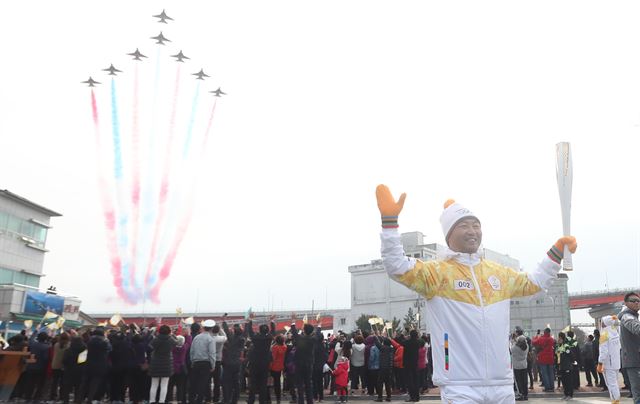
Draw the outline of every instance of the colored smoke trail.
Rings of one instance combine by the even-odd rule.
[[[100,197],[107,234],[107,248],[109,256],[110,264],[116,290],[119,297],[130,303],[133,303],[123,289],[121,280],[121,261],[118,253],[116,229],[115,222],[115,210],[108,193],[109,186],[105,178],[101,155],[103,156],[100,130],[98,109],[94,91],[92,88],[91,95],[92,114],[96,141],[96,165],[98,177],[98,189]]]
[[[186,216],[180,224],[176,233],[176,237],[165,258],[164,262],[160,268],[156,283],[151,289],[150,298],[155,302],[159,302],[159,292],[162,285],[169,276],[178,251],[183,241],[191,221],[192,215],[194,208],[196,196],[197,182],[197,174],[191,178],[191,184],[187,193],[186,202],[187,200]],[[203,140],[198,165],[203,164],[206,151],[206,147],[208,143],[209,136],[217,104],[215,99],[212,107]],[[198,173],[203,170],[197,170]]]
[[[158,212],[155,223],[153,238],[151,245],[150,257],[145,276],[145,283],[148,283],[151,278],[155,262],[158,245],[158,240],[163,230],[164,221],[166,213],[166,204],[169,188],[171,165],[171,153],[173,149],[173,141],[175,133],[175,121],[176,117],[180,84],[180,65],[177,66],[173,100],[169,128],[169,136],[166,144],[160,190],[158,198]]]
[[[121,262],[120,281],[122,287],[127,294],[131,293],[130,277],[129,270],[129,263],[127,258],[128,250],[128,220],[127,205],[125,200],[122,155],[120,132],[120,126],[118,116],[117,99],[116,92],[115,79],[112,77],[111,86],[112,127],[114,154],[114,174],[116,186],[116,199],[118,207],[118,212],[116,224],[117,242]]]
[[[137,263],[137,267],[141,268],[142,294],[144,299],[146,299],[147,291],[147,278],[145,268],[149,265],[150,259],[148,253],[151,247],[154,221],[156,216],[156,207],[157,184],[153,177],[156,170],[157,117],[158,113],[158,98],[161,69],[160,61],[161,57],[161,46],[158,45],[156,55],[151,117],[151,126],[147,144],[148,154],[146,167],[146,176],[143,187],[142,198],[143,203],[142,216],[142,230],[139,237],[140,247],[144,254],[140,254]]]
[[[214,100],[214,102],[210,115],[204,137],[201,152],[202,156],[201,159],[205,158],[204,157],[204,155],[208,143],[209,135],[213,120],[216,107],[217,103],[217,100]]]
[[[176,224],[178,215],[184,211],[184,203],[181,203],[175,198],[184,200],[184,195],[189,194],[185,189],[184,182],[195,176],[186,174],[190,172],[187,167],[191,162],[188,157],[191,152],[190,146],[196,115],[201,84],[198,81],[192,101],[190,117],[187,128],[186,141],[185,139],[181,162],[177,176],[181,179],[178,189],[172,193],[177,196],[170,200],[169,207],[169,215],[166,226],[164,225],[161,239],[159,246],[156,250],[160,252],[155,255],[162,258],[166,256],[171,247],[166,244],[174,237],[170,232],[175,229],[176,232],[178,228]],[[153,290],[158,282],[158,272],[162,269],[161,260],[157,260],[149,263],[151,270],[146,278],[146,288]]]
[[[130,277],[130,283],[134,288],[136,285],[136,266],[138,254],[138,239],[140,223],[140,141],[139,118],[139,73],[138,64],[136,64],[134,76],[134,86],[132,112],[132,170],[133,168],[132,179],[131,199],[132,207],[132,214],[133,234],[132,239]]]
[[[153,285],[149,294],[152,301],[159,304],[159,294],[160,288],[169,275],[178,251],[186,234],[192,217],[193,205],[193,196],[192,198],[192,202],[190,207],[187,212],[187,216],[178,227],[177,232],[176,239],[169,252],[159,272],[157,281],[154,286]]]
[[[189,151],[193,129],[196,113],[197,108],[200,89],[200,82],[198,82],[194,96],[192,104],[191,114],[187,132],[187,137],[184,144],[183,155],[183,160],[187,158]]]

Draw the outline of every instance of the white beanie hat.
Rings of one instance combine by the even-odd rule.
[[[458,221],[464,218],[472,217],[479,221],[473,212],[469,210],[461,205],[457,203],[452,199],[450,199],[445,202],[444,206],[444,210],[440,218],[441,223],[444,236],[448,245],[448,238],[450,233],[452,229]]]

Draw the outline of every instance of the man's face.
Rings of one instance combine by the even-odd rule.
[[[471,254],[477,252],[482,240],[482,232],[480,222],[474,218],[466,218],[459,221],[450,232],[448,241],[450,249],[456,252],[467,253]]]
[[[639,311],[640,307],[640,297],[639,297],[635,295],[630,295],[632,296],[629,296],[627,301],[625,301],[625,306],[631,310],[637,312]]]

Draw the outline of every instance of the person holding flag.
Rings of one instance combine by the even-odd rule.
[[[426,318],[431,330],[434,369],[433,382],[440,387],[442,403],[510,404],[515,402],[512,373],[508,347],[510,298],[542,294],[557,276],[565,245],[574,253],[577,246],[575,237],[563,236],[553,245],[537,268],[531,273],[520,272],[485,259],[481,252],[482,231],[480,219],[468,209],[452,200],[446,201],[440,220],[447,247],[437,260],[423,261],[405,255],[398,230],[398,217],[403,208],[406,194],[395,200],[387,186],[379,185],[376,190],[377,204],[382,217],[381,246],[382,262],[390,277],[427,298]]]

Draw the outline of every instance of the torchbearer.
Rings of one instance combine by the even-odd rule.
[[[440,386],[442,403],[506,404],[515,402],[508,339],[510,332],[509,315],[511,298],[543,294],[557,276],[565,245],[574,253],[577,245],[574,237],[564,235],[554,244],[536,269],[530,273],[520,272],[483,258],[480,250],[482,235],[480,220],[469,210],[452,200],[446,202],[440,220],[448,248],[435,260],[425,262],[405,255],[398,230],[398,216],[403,208],[406,193],[396,202],[387,186],[379,185],[376,190],[377,203],[382,217],[381,250],[383,264],[391,278],[423,295],[427,300],[425,318],[431,330],[432,352],[434,366],[433,383]]]
[[[613,404],[619,404],[620,396],[620,391],[617,376],[621,366],[620,353],[621,347],[620,338],[618,330],[619,321],[616,315],[612,316],[606,316],[601,319],[602,327],[599,342],[599,356],[597,369],[598,373],[603,374],[609,393],[611,399]]]

